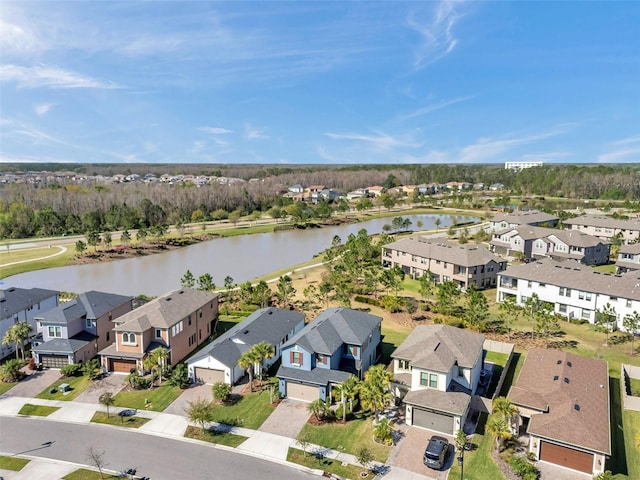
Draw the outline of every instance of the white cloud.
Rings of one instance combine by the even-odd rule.
[[[227,134],[233,133],[233,131],[225,128],[217,127],[208,127],[204,126],[206,127],[199,127],[198,130],[207,133],[216,135]]]
[[[38,116],[42,116],[46,114],[51,108],[55,106],[55,104],[51,103],[47,103],[49,104],[38,104],[34,106],[34,110]]]
[[[467,146],[462,149],[459,156],[459,161],[463,163],[479,163],[493,160],[499,155],[516,147],[558,135],[563,132],[560,127],[550,131],[516,138],[511,138],[499,140],[487,139],[480,139],[475,143]]]
[[[265,134],[263,130],[259,130],[255,128],[250,125],[245,126],[245,137],[248,139],[253,140],[262,139],[266,139],[270,138],[269,136]]]
[[[387,150],[400,147],[410,147],[415,148],[420,146],[422,144],[406,139],[400,139],[381,132],[374,132],[378,135],[347,134],[327,133],[323,135],[336,140],[351,140],[371,145],[375,148],[382,150]]]
[[[78,73],[44,65],[32,67],[26,67],[8,64],[10,65],[0,65],[0,77],[2,82],[15,82],[21,88],[36,88],[40,87],[61,88],[79,88],[110,89],[123,88],[112,82],[104,82]]]
[[[401,116],[401,120],[408,120],[420,116],[428,114],[446,107],[452,105],[469,100],[474,97],[470,96],[466,96],[464,97],[460,97],[449,100],[445,100],[425,106],[407,114]]]
[[[609,143],[610,151],[600,154],[597,158],[597,162],[602,163],[633,162],[640,162],[640,136],[633,136],[615,141]]]

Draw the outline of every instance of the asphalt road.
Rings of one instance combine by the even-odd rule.
[[[188,479],[193,480],[254,480],[258,478],[266,480],[275,479],[308,480],[317,477],[283,465],[213,447],[104,426],[75,424],[30,418],[0,417],[0,450],[5,454],[20,454],[62,460],[82,464],[90,464],[86,457],[89,447],[104,451],[105,469],[120,471],[129,468],[137,468],[137,474],[156,480]]]

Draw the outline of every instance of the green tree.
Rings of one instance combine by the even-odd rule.
[[[404,279],[404,272],[397,264],[392,267],[384,270],[379,280],[386,289],[388,294],[391,289],[393,292],[395,297],[397,298]]]
[[[623,322],[623,326],[627,332],[631,334],[631,350],[630,354],[634,356],[634,343],[635,333],[640,327],[640,314],[636,310],[632,314],[628,314],[624,317]]]
[[[432,278],[431,270],[427,270],[418,278],[419,284],[419,292],[425,304],[429,299],[433,293],[435,288],[435,284]]]
[[[238,361],[238,366],[247,372],[249,379],[250,391],[253,392],[253,384],[254,372],[255,364],[259,362],[256,352],[251,349],[241,355]]]
[[[16,357],[20,351],[22,360],[25,361],[25,356],[24,343],[28,338],[33,329],[29,323],[25,321],[15,323],[8,328],[2,340],[2,345],[7,345],[14,342],[16,354]]]
[[[609,333],[615,329],[615,325],[617,317],[616,309],[608,303],[600,309],[596,309],[596,321],[597,325],[604,330],[606,336],[605,339],[605,346],[608,346],[608,337]]]
[[[112,237],[111,233],[107,231],[102,234],[102,241],[106,249],[108,249],[111,247],[112,243]]]
[[[542,307],[542,302],[537,294],[533,292],[532,296],[526,299],[524,307],[527,314],[533,325],[532,328],[532,341],[535,336],[535,324],[536,314]]]
[[[379,412],[383,410],[388,404],[391,398],[390,383],[392,374],[386,369],[384,365],[374,365],[368,369],[365,374],[365,378],[361,385],[360,392],[360,397],[363,408],[374,412],[374,421],[377,421]]]
[[[269,306],[272,294],[271,290],[268,284],[262,279],[253,289],[253,297],[252,301],[256,304],[263,308]]]
[[[168,382],[171,386],[176,386],[182,389],[187,388],[190,382],[189,374],[187,365],[184,363],[180,363],[175,365],[171,372]]]
[[[144,367],[147,370],[151,371],[151,387],[154,383],[154,371],[158,372],[159,385],[162,385],[162,377],[164,372],[167,367],[167,363],[169,355],[168,350],[165,348],[160,346],[152,350],[143,361]]]
[[[367,468],[370,463],[373,459],[373,455],[369,448],[364,446],[357,451],[356,458],[358,462],[363,468]]]
[[[75,249],[77,253],[81,255],[86,251],[87,247],[86,243],[84,241],[80,240],[77,240],[75,244]]]
[[[204,435],[207,423],[211,421],[214,417],[213,405],[207,400],[203,398],[199,398],[189,402],[185,412],[190,421],[201,426],[201,434]]]
[[[535,314],[535,330],[542,333],[545,337],[545,341],[548,347],[549,334],[554,331],[558,330],[559,326],[558,327],[557,317],[553,313],[552,306],[544,301],[542,305]]]
[[[462,452],[466,447],[468,443],[467,435],[465,433],[461,427],[457,432],[455,440],[456,449],[458,452]]]
[[[123,244],[127,246],[131,241],[131,235],[129,231],[128,230],[124,230],[121,234],[121,235],[120,239]]]
[[[148,231],[145,227],[140,227],[136,233],[136,241],[144,246],[144,244],[148,235]]]
[[[605,471],[600,473],[594,477],[594,480],[614,480],[614,476],[611,471],[607,470]]]
[[[110,392],[105,392],[99,396],[99,403],[106,407],[107,412],[107,416],[109,419],[110,415],[110,407],[114,405],[115,403],[115,399],[112,393]]]
[[[439,231],[439,228],[442,223],[442,221],[440,217],[437,217],[434,222],[434,223],[436,227],[436,231]]]
[[[393,445],[393,422],[389,419],[384,417],[378,421],[374,424],[373,429],[375,439],[387,445]]]
[[[236,226],[240,219],[242,212],[241,210],[234,210],[229,214],[228,218],[230,222],[234,225],[234,228]]]
[[[210,273],[206,273],[199,276],[197,280],[197,285],[198,290],[207,291],[211,291],[215,290],[216,286]]]
[[[347,379],[342,382],[341,386],[341,390],[344,394],[345,398],[349,400],[349,411],[352,412],[354,407],[353,403],[360,390],[361,385],[361,381],[354,375],[350,375]]]
[[[188,269],[182,277],[181,276],[180,283],[182,288],[192,288],[195,286],[195,282],[196,282],[195,278],[191,271]]]
[[[101,372],[101,367],[99,359],[91,359],[84,363],[82,367],[82,370],[85,376],[86,376],[91,380],[95,380],[100,376]]]
[[[499,305],[499,309],[502,313],[505,326],[507,330],[508,338],[510,340],[511,329],[511,325],[517,322],[521,311],[520,307],[517,305],[515,296],[510,295],[505,297]]]
[[[438,307],[439,311],[445,314],[450,315],[454,310],[455,305],[460,294],[456,284],[451,281],[446,281],[439,285],[438,285],[436,294]]]
[[[3,382],[15,382],[21,379],[22,375],[21,369],[23,366],[23,362],[17,358],[6,360],[0,367],[0,380]]]
[[[265,341],[261,341],[250,348],[254,351],[256,362],[256,368],[259,373],[259,378],[262,387],[263,373],[262,375],[264,361],[272,358],[275,354],[274,347]]]
[[[224,280],[225,294],[224,292],[225,300],[225,310],[227,315],[229,314],[230,306],[233,296],[233,291],[235,287],[234,279],[230,276],[226,276]]]
[[[466,302],[465,319],[469,325],[477,328],[489,317],[489,309],[487,300],[484,294],[478,290],[476,286],[472,284],[467,289],[465,293]]]
[[[498,414],[489,415],[486,425],[486,430],[488,433],[496,438],[496,449],[499,450],[501,445],[502,445],[503,441],[511,437],[511,430],[508,422],[502,415]]]
[[[507,421],[510,428],[512,426],[514,419],[518,413],[518,409],[511,401],[511,400],[505,397],[496,397],[492,403],[492,413],[502,416],[503,419]]]
[[[280,276],[277,286],[277,290],[276,295],[279,300],[283,306],[287,306],[289,304],[291,297],[295,294],[296,290],[293,286],[292,279],[288,275]]]
[[[307,411],[315,416],[318,421],[321,421],[328,413],[329,409],[324,401],[320,399],[315,399],[307,405]]]
[[[97,247],[100,243],[101,242],[101,238],[100,234],[96,231],[91,231],[86,234],[87,240],[88,245],[94,247],[94,251],[97,251]]]
[[[223,403],[227,401],[231,394],[232,390],[231,386],[223,382],[217,382],[213,384],[212,389],[213,398],[218,402]]]

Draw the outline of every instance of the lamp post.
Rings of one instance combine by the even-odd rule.
[[[460,452],[460,456],[457,457],[458,463],[461,469],[460,480],[464,480],[464,452],[466,448],[467,443],[466,440],[464,444],[462,447]]]

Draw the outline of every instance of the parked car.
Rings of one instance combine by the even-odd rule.
[[[449,444],[448,440],[446,438],[438,436],[432,436],[429,441],[423,456],[423,463],[430,468],[439,470],[444,467],[448,450]]]

